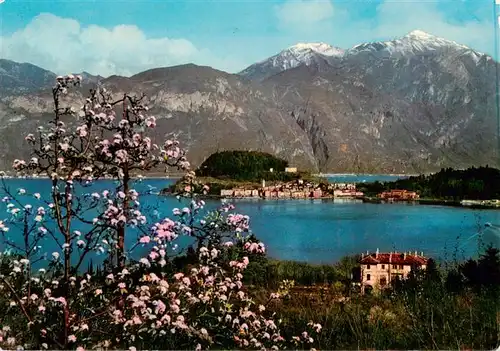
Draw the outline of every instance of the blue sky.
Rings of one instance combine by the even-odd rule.
[[[147,1],[121,0],[30,0],[5,0],[0,6],[0,57],[22,62],[30,62],[60,74],[85,70],[92,73],[108,76],[112,74],[131,75],[152,67],[167,66],[191,62],[210,66],[233,73],[274,54],[298,42],[323,42],[343,48],[348,48],[362,42],[393,39],[402,36],[415,29],[420,29],[436,35],[462,43],[482,52],[494,55],[494,0],[436,0],[432,1],[348,0],[341,1],[315,0],[260,1],[222,0],[187,1],[151,0]]]

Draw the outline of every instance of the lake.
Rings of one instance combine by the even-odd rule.
[[[417,251],[436,258],[452,258],[454,252],[458,251],[458,258],[477,254],[478,249],[477,235],[474,239],[468,239],[481,231],[481,237],[491,241],[496,239],[492,230],[485,227],[485,223],[500,223],[500,212],[493,210],[473,210],[460,208],[403,204],[371,204],[348,200],[278,200],[240,199],[232,201],[236,204],[236,212],[249,215],[252,231],[266,244],[269,256],[280,259],[306,261],[312,263],[332,263],[344,256],[368,251],[374,252],[377,248],[381,251]],[[12,191],[21,187],[30,192],[41,192],[43,197],[50,189],[49,181],[41,179],[9,179],[5,181]],[[161,216],[169,216],[173,208],[183,206],[178,200],[172,197],[149,195],[141,201],[158,210]],[[146,179],[139,188],[158,191],[175,181],[171,179]],[[112,181],[100,181],[85,193],[97,189],[103,190],[112,185]],[[220,200],[208,200],[206,208],[213,208],[220,204]],[[0,205],[0,219],[6,218],[5,203]],[[14,227],[8,234],[14,240],[18,240]],[[48,244],[44,248],[49,254],[56,249]],[[335,179],[342,182],[342,177]]]

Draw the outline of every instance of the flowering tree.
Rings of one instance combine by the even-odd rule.
[[[285,346],[286,341],[280,336],[277,325],[267,313],[266,306],[257,306],[243,289],[242,274],[252,256],[264,254],[266,247],[249,235],[249,217],[231,212],[233,205],[224,204],[220,209],[203,214],[204,203],[197,195],[209,189],[198,183],[177,140],[168,140],[161,146],[154,144],[146,131],[156,126],[155,117],[146,116],[145,98],[126,94],[116,99],[103,88],[93,90],[78,113],[70,106],[63,106],[62,98],[70,87],[80,85],[81,77],[69,75],[57,78],[57,85],[53,88],[54,116],[47,129],[40,126],[36,134],[29,134],[26,139],[34,149],[30,161],[15,160],[13,167],[19,174],[36,173],[49,176],[50,184],[47,193],[9,188],[8,180],[2,179],[4,198],[9,215],[0,225],[3,241],[13,252],[1,257],[0,291],[6,302],[0,308],[3,326],[0,336],[0,345],[49,348],[116,347],[199,347],[261,348]],[[174,208],[172,217],[151,222],[151,217],[141,210],[140,192],[133,187],[141,173],[161,166],[174,167],[185,171],[184,188],[177,196],[181,203],[190,200],[182,210]],[[190,263],[179,269],[172,264],[172,250],[179,235],[192,236],[197,247]],[[95,253],[108,256],[108,264],[98,273],[83,271],[82,264]],[[35,273],[34,265],[47,258],[42,245],[49,241],[59,249],[51,254],[50,262]],[[126,259],[130,250],[140,246],[148,253],[137,262]],[[111,178],[117,182],[116,187],[98,190],[103,178]],[[305,332],[292,342],[311,344],[314,339]],[[136,243],[126,250],[125,240],[130,235],[136,235]],[[319,332],[320,326],[311,324],[311,328]]]

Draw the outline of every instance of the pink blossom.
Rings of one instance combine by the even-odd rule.
[[[83,125],[76,128],[77,133],[79,136],[80,137],[86,137],[88,133],[87,126],[85,125]]]
[[[159,254],[155,251],[151,251],[153,252],[150,252],[149,256],[152,261],[156,260],[159,256]]]
[[[166,305],[160,300],[157,300],[153,303],[156,305],[155,312],[157,314],[161,314],[165,313],[166,309]]]
[[[146,244],[150,242],[151,240],[152,239],[148,236],[145,236],[141,237],[139,241],[140,241],[140,243]]]

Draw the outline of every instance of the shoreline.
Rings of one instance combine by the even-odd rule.
[[[414,205],[428,206],[451,207],[475,210],[500,210],[500,206],[495,206],[493,205],[476,203],[468,205],[464,205],[459,201],[448,200],[430,199],[384,201],[376,198],[360,197],[333,197],[335,196],[319,197],[315,198],[313,197],[291,198],[293,197],[279,198],[275,197],[271,198],[261,197],[232,197],[217,195],[203,195],[198,198],[206,200],[240,200],[263,201],[284,201],[307,200],[321,200],[344,201],[358,203],[367,203],[381,205],[403,204]],[[175,197],[176,195],[169,193],[162,193],[163,196]]]
[[[385,205],[397,203],[401,203],[428,206],[454,207],[458,208],[486,210],[500,210],[500,205],[494,205],[488,202],[492,200],[466,200],[467,204],[462,203],[462,200],[458,201],[454,200],[445,200],[424,198],[415,200],[401,200],[389,201],[383,200],[373,197],[336,197],[331,195],[318,197],[271,197],[267,198],[262,196],[255,196],[257,197],[247,196],[236,197],[217,195],[204,195],[199,197],[203,199],[221,200],[219,199],[236,200],[277,200],[281,201],[286,200],[341,200],[356,202],[368,203]],[[5,176],[4,179],[21,180],[51,179],[47,176]],[[143,176],[142,179],[147,180],[177,180],[182,177],[165,177],[157,176]],[[175,196],[174,194],[160,191],[160,195],[167,196]],[[337,175],[350,176],[348,175],[361,176],[358,174],[334,174]],[[102,178],[98,180],[113,180],[113,178]],[[375,173],[370,175],[377,176]]]

